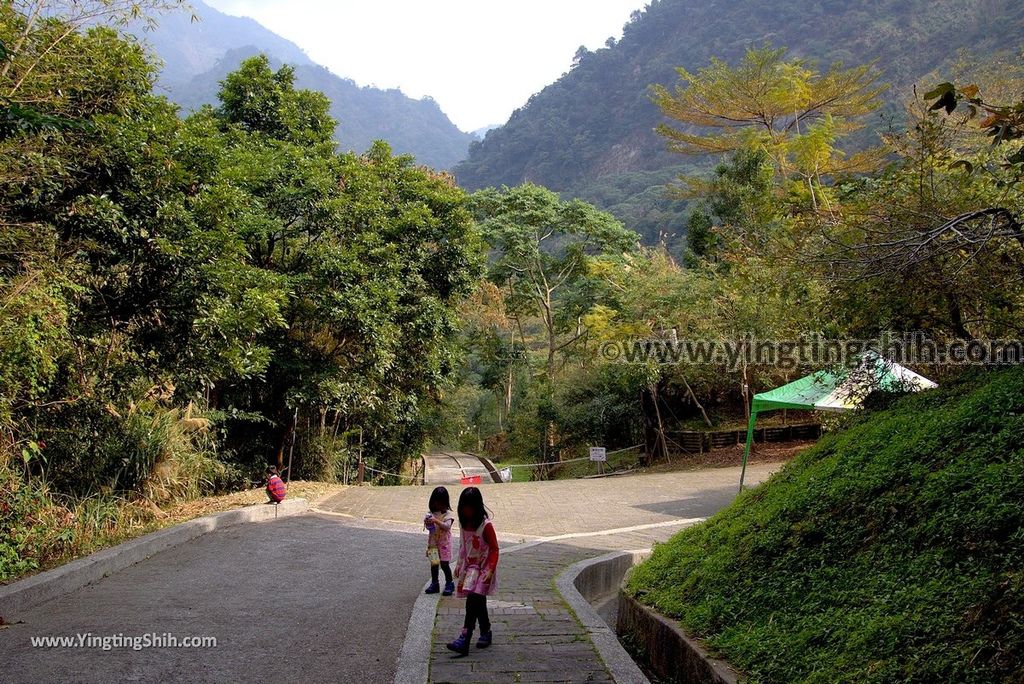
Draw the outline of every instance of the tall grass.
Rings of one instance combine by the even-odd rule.
[[[0,528],[5,532],[0,538],[0,582],[6,582],[33,571],[46,568],[106,546],[110,541],[137,533],[155,520],[156,514],[141,502],[113,495],[94,495],[82,498],[74,498],[51,492],[45,481],[39,478],[27,479],[5,459],[0,465],[0,488],[5,492],[0,504]]]
[[[168,408],[152,400],[131,404],[110,423],[116,430],[115,436],[105,435],[102,444],[120,451],[104,454],[108,462],[118,464],[110,480],[100,488],[75,494],[56,491],[45,469],[34,471],[15,457],[12,449],[0,450],[0,531],[0,583],[91,552],[156,526],[164,514],[161,508],[240,485],[245,479],[240,470],[217,459],[211,423],[190,405],[184,409]]]

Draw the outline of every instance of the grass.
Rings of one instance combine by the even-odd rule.
[[[948,387],[903,398],[889,408],[866,413],[845,430],[828,435],[760,487],[747,492],[707,523],[684,531],[662,545],[632,573],[627,589],[643,602],[674,618],[755,682],[1024,682],[1024,368],[977,374]]]
[[[603,465],[603,473],[635,469],[639,466],[639,456],[642,449],[631,449],[608,455],[608,460]],[[552,479],[570,479],[581,478],[598,474],[598,464],[588,460],[569,463],[556,467]]]
[[[533,468],[525,467],[511,467],[512,477],[512,482],[528,482],[532,480],[532,476]],[[526,460],[511,458],[506,458],[502,460],[491,459],[495,467],[499,472],[503,467],[526,465],[532,462]]]

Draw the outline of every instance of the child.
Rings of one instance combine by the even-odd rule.
[[[270,466],[266,469],[267,481],[266,490],[269,498],[269,502],[277,504],[283,501],[286,495],[286,488],[285,484],[278,474],[276,466]]]
[[[447,644],[447,648],[463,655],[468,655],[472,634],[477,621],[480,627],[480,637],[477,643],[477,648],[485,648],[492,644],[491,627],[487,610],[486,597],[495,593],[497,586],[497,567],[499,551],[495,532],[483,502],[480,490],[473,486],[462,491],[458,506],[458,514],[461,531],[460,557],[454,574],[459,578],[458,597],[466,597],[466,616],[463,629],[456,639]]]
[[[424,525],[429,533],[427,551],[427,556],[431,561],[431,571],[432,581],[424,593],[433,594],[440,592],[439,579],[439,567],[444,573],[446,581],[442,596],[449,596],[455,591],[450,564],[452,556],[451,528],[454,521],[451,511],[449,493],[445,487],[439,486],[433,490],[428,503],[429,512],[424,519]]]

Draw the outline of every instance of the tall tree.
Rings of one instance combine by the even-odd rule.
[[[285,64],[274,73],[266,56],[262,54],[243,61],[237,70],[229,74],[222,83],[219,93],[220,104],[219,111],[227,121],[238,125],[246,130],[291,143],[312,145],[328,143],[332,140],[336,123],[328,113],[330,102],[324,94],[308,90],[299,90],[294,87],[294,68]]]
[[[844,307],[861,326],[923,331],[936,338],[1018,337],[1024,330],[1019,283],[1024,276],[1024,186],[1020,183],[1024,169],[1019,141],[1024,134],[1021,122],[1024,103],[994,105],[982,99],[978,86],[965,86],[962,91],[944,83],[908,108],[913,125],[890,139],[898,160],[876,177],[852,183],[848,189],[842,222],[828,227],[829,240],[823,246],[824,257],[846,300]]]
[[[545,373],[551,382],[556,375],[558,354],[578,343],[588,332],[581,319],[594,302],[587,291],[589,267],[598,257],[619,255],[637,248],[639,236],[623,227],[617,219],[579,200],[564,202],[554,193],[542,187],[528,184],[519,187],[480,191],[473,195],[473,208],[481,224],[484,237],[494,254],[489,277],[509,291],[508,306],[511,312],[539,316],[543,324],[546,348]]]
[[[662,124],[657,130],[669,140],[671,149],[686,154],[731,153],[741,150],[763,150],[772,158],[781,177],[798,177],[808,186],[812,201],[816,203],[823,177],[865,171],[877,167],[881,151],[874,149],[847,155],[837,146],[837,141],[862,127],[859,118],[877,109],[884,86],[878,84],[879,73],[870,65],[846,68],[836,63],[823,73],[802,59],[785,60],[786,49],[749,49],[741,62],[734,67],[718,59],[694,73],[681,67],[677,68],[682,83],[671,90],[661,84],[652,87],[652,97],[664,114],[684,127]]]

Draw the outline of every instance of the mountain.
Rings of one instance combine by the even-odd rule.
[[[471,132],[474,137],[480,140],[484,139],[489,131],[501,126],[501,124],[492,124],[477,129]]]
[[[216,101],[220,81],[246,58],[261,53],[267,54],[275,67],[285,63],[295,66],[297,87],[322,91],[331,99],[331,115],[339,122],[336,137],[341,148],[363,151],[376,139],[387,140],[396,152],[412,154],[419,162],[438,169],[449,169],[466,156],[468,144],[477,138],[456,128],[432,98],[412,99],[395,89],[389,90],[358,86],[353,80],[340,77],[312,61],[298,45],[270,31],[252,19],[227,15],[201,2],[195,0],[190,4],[198,20],[193,22],[189,13],[173,13],[161,17],[155,29],[133,31],[165,64],[156,89],[187,110]]]
[[[250,46],[274,56],[279,60],[294,65],[313,65],[312,61],[299,46],[267,29],[251,18],[229,16],[201,2],[191,2],[191,11],[180,11],[159,15],[156,27],[149,30],[134,26],[132,31],[141,42],[148,44],[164,63],[158,86],[176,93],[193,78],[214,68],[228,51]]]
[[[458,181],[469,189],[531,181],[567,194],[588,199],[614,212],[653,242],[661,231],[679,233],[686,204],[667,198],[662,186],[680,171],[702,161],[666,152],[665,142],[653,130],[663,119],[648,96],[650,84],[676,84],[676,66],[697,70],[715,56],[734,63],[748,47],[767,44],[789,48],[789,55],[815,60],[824,67],[838,60],[850,65],[876,60],[885,80],[895,85],[890,94],[894,101],[907,98],[909,85],[952,60],[962,48],[977,54],[1019,48],[1024,40],[1024,3],[1019,0],[794,0],[784,3],[766,3],[761,0],[653,0],[645,10],[634,13],[621,38],[594,52],[581,50],[567,74],[535,95],[501,127],[489,132],[484,140],[470,144],[469,157],[455,168]]]

